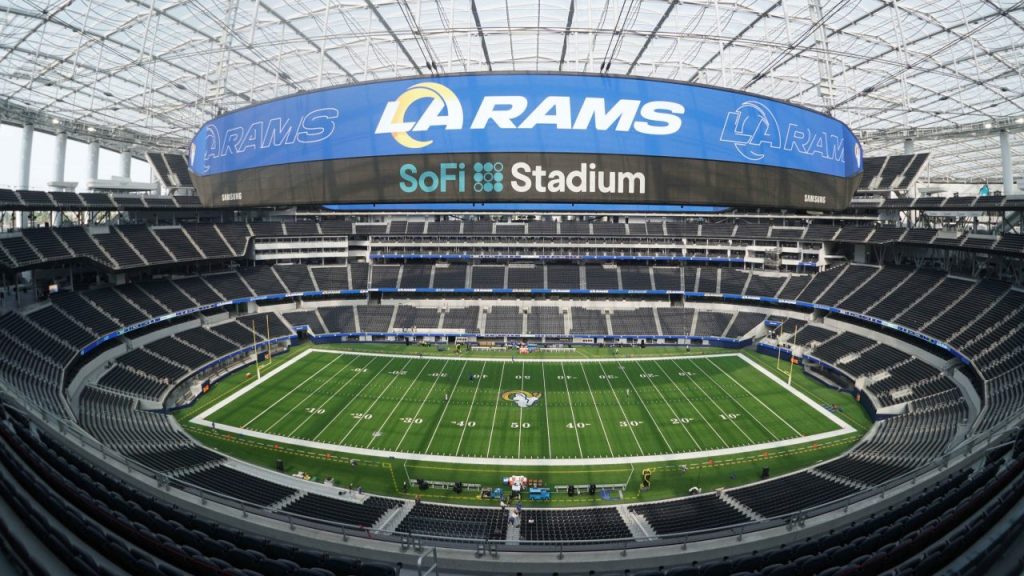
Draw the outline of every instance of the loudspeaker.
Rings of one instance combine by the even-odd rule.
[[[770,471],[769,467],[763,467],[761,475],[761,479],[768,479],[770,475]]]
[[[589,495],[594,496],[596,493],[596,485],[594,484],[590,484],[588,488],[588,491]]]
[[[284,464],[282,459],[277,459],[275,465],[276,470],[280,472],[284,472]]]
[[[454,487],[453,489],[455,493],[461,493],[463,490],[463,484],[461,481],[457,481],[456,483],[455,481]]]

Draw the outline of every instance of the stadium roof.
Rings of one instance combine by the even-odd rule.
[[[470,71],[535,70],[627,74],[697,82],[769,95],[832,113],[862,135],[869,155],[900,152],[905,135],[917,133],[919,151],[931,150],[943,159],[930,165],[931,178],[1001,179],[997,129],[1009,126],[1019,174],[1024,164],[1024,59],[1024,2],[929,0],[846,0],[821,4],[816,0],[749,0],[706,2],[663,0],[353,0],[337,1],[289,0],[84,0],[55,2],[15,0],[0,11],[0,112],[7,121],[62,125],[65,129],[148,146],[183,147],[200,123],[220,112],[290,93],[365,80]]]

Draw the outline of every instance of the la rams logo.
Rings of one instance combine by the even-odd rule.
[[[407,148],[416,149],[428,146],[434,142],[428,139],[420,140],[413,137],[409,133],[424,131],[434,127],[443,127],[447,129],[458,129],[462,127],[463,113],[461,104],[457,96],[447,86],[434,82],[423,82],[412,85],[395,100],[388,103],[382,115],[376,133],[390,133],[397,142]],[[407,121],[406,116],[411,106],[422,100],[429,100],[428,105],[416,121]]]
[[[523,390],[513,390],[511,391],[507,391],[502,394],[502,399],[513,402],[521,408],[527,408],[534,405],[541,397],[541,393],[537,392],[531,392]]]
[[[781,135],[778,121],[770,109],[758,102],[748,100],[743,102],[736,110],[727,114],[720,141],[733,143],[735,148],[739,154],[748,160],[760,162],[765,156],[762,146],[767,146],[777,149],[781,147]]]
[[[207,174],[211,170],[210,161],[211,158],[215,158],[220,145],[220,135],[217,128],[211,124],[204,127],[199,136],[192,143],[190,149],[190,154],[193,171],[201,175]]]

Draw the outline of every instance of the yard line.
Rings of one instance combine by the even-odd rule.
[[[520,407],[519,414],[518,443],[517,444],[517,457],[521,457],[522,424],[523,418],[523,413],[524,409]],[[521,368],[520,382],[523,383],[525,382],[524,374],[525,376],[525,362],[520,364]]]
[[[583,457],[583,451],[579,436],[579,430],[578,432],[577,422],[572,404],[573,399],[568,387],[568,378],[565,373],[564,367],[564,363],[559,363],[563,377],[563,381],[565,384],[567,396],[569,403],[570,411],[573,422],[573,427],[577,440],[578,448],[580,452],[580,456]]]
[[[798,437],[803,435],[797,430],[786,420],[777,414],[774,410],[769,407],[755,395],[751,394],[750,391],[728,373],[712,361],[708,359],[712,366],[713,366],[724,374],[742,389],[776,417],[790,428]]]
[[[247,428],[252,423],[293,393],[300,388],[307,382],[317,376],[321,372],[326,369],[339,359],[341,357],[336,357],[305,379],[258,414],[240,427]]]
[[[458,375],[455,380],[455,384],[448,396],[448,400],[446,401],[439,418],[432,433],[425,450],[428,454],[437,432],[444,420],[445,415],[456,390],[467,365],[467,362],[461,362],[462,366]]]
[[[496,395],[495,400],[494,410],[492,414],[492,420],[487,449],[485,456],[489,457],[491,449],[491,441],[493,437],[494,428],[496,421],[496,415],[501,397],[501,390],[503,379],[503,375],[505,367],[505,363],[502,363],[499,375],[498,392]]]
[[[364,413],[368,414],[372,414],[371,411],[376,404],[390,388],[390,387],[401,374],[412,360],[413,359],[408,359],[404,365],[397,372],[371,404],[371,405],[364,410]],[[343,444],[348,437],[364,419],[359,419],[349,429],[345,436],[339,441],[339,444]]]
[[[334,390],[328,398],[316,408],[321,409],[337,395],[340,391],[345,389],[361,372],[354,372],[346,382],[341,387]],[[310,413],[307,417],[292,430],[287,436],[291,436],[311,419],[314,413]],[[346,368],[352,363],[350,361]],[[361,368],[365,368],[364,364]]]
[[[477,383],[470,405],[470,408],[465,418],[457,447],[453,455],[457,455],[461,447],[468,424],[470,418],[475,404],[475,399],[479,391],[480,383],[483,379],[481,376],[485,373],[486,366],[486,362],[481,366],[481,370],[475,379]]]
[[[736,405],[740,409],[753,419],[754,422],[766,431],[774,440],[779,440],[779,437],[770,429],[766,426],[749,410],[740,404],[738,400],[724,388],[718,384],[716,380],[701,367],[695,363],[697,367],[704,375],[708,377],[715,386],[729,397]]]
[[[546,375],[543,364],[541,365],[542,387],[545,400],[543,407],[545,418],[545,428],[547,436],[548,452],[547,456],[550,458],[552,456],[551,437],[551,430],[548,413],[547,404],[549,400],[547,396],[546,381]]]
[[[646,368],[642,367],[639,361],[635,361],[638,367],[642,370],[641,374],[645,377],[671,412],[673,415],[693,441],[698,450],[703,450],[703,449],[689,430],[685,425],[682,425],[679,415],[661,392],[657,385],[653,382],[653,374],[647,372]],[[642,403],[644,402],[637,391],[638,397]],[[629,383],[632,387],[632,382]]]
[[[722,443],[722,447],[728,447],[729,445],[720,434],[715,426],[710,423],[704,415],[702,411],[698,409],[678,385],[666,371],[660,362],[654,362],[683,398],[689,403],[691,407],[719,439]]]
[[[373,441],[382,434],[382,430],[387,424],[395,412],[403,403],[407,395],[412,388],[415,382],[430,363],[428,359],[423,365],[410,384],[405,390],[398,402],[395,402],[391,410],[388,415],[371,437],[370,441],[367,443],[366,447],[369,448]]]
[[[611,378],[606,378],[606,381],[613,395],[627,425],[631,419],[626,413],[622,405],[614,391]],[[641,456],[643,453],[643,449],[638,439],[632,426],[625,426],[628,428],[636,443]],[[609,376],[602,365],[598,364],[605,376]]]
[[[446,358],[441,368],[437,371],[437,375],[434,380],[424,399],[424,401],[420,403],[407,428],[395,449],[395,451],[399,451],[402,444],[407,436],[413,425],[413,422],[418,416],[430,395],[435,387],[443,372],[449,362]]]
[[[700,386],[692,376],[687,376],[691,381],[715,406],[723,415],[726,411]],[[730,422],[745,436],[750,444],[754,444],[755,443],[752,438],[748,435],[744,429],[737,424],[735,420],[727,420]],[[682,367],[674,360],[672,361],[680,371],[683,371]]]
[[[327,430],[358,396],[359,395],[353,395],[349,400],[321,430],[313,438],[314,442],[316,440]],[[375,380],[390,364],[394,360],[391,357],[382,368],[367,381],[367,385]]]
[[[586,369],[583,364],[580,364],[580,369],[582,373],[593,403],[598,417],[599,424],[601,428],[611,455],[615,457],[615,453],[612,447],[604,424],[601,410],[598,405],[589,380]]]
[[[660,426],[655,419],[646,404],[640,396],[639,392],[633,384],[631,379],[628,374],[628,370],[625,369],[624,365],[620,364],[618,365],[622,368],[621,372],[625,377],[631,389],[635,392],[640,403],[648,415],[652,425],[659,434],[669,452],[674,452],[673,448],[662,431]],[[674,416],[678,417],[673,410],[672,412]]]

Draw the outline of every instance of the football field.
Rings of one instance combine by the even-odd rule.
[[[478,359],[347,352],[312,348],[263,370],[262,377],[250,382],[194,418],[193,423],[268,440],[357,454],[455,462],[559,461],[567,464],[589,459],[608,461],[652,461],[663,456],[715,456],[810,442],[850,433],[852,428],[822,405],[786,385],[786,381],[739,353],[667,358],[616,358],[585,360]]]

